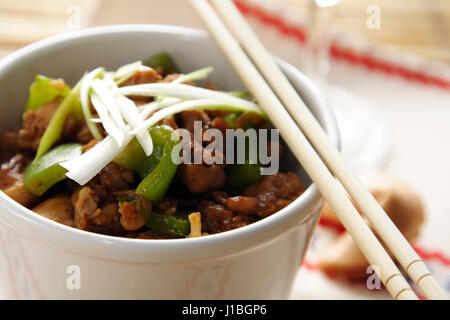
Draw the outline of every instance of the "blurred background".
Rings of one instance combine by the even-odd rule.
[[[122,23],[166,23],[180,25],[201,26],[190,10],[186,1],[180,0],[42,0],[38,2],[33,0],[0,0],[0,57],[30,42],[75,28],[98,25]],[[392,48],[409,52],[431,59],[450,62],[450,0],[343,0],[336,8],[332,27],[352,36],[364,38]],[[310,0],[259,0],[252,2],[257,2],[273,9],[288,7],[296,17],[298,24],[305,24],[308,19]],[[369,30],[366,25],[367,16],[366,11],[370,5],[376,5],[382,8],[382,28],[378,30]]]
[[[359,173],[386,174],[404,181],[420,194],[425,206],[426,220],[415,248],[426,261],[442,285],[450,292],[450,203],[448,195],[450,188],[450,66],[450,0],[235,0],[236,4],[269,50],[307,73],[321,89],[335,112],[340,126],[344,155]],[[165,24],[204,28],[185,0],[0,0],[0,58],[32,42],[57,34],[93,26],[128,23],[144,23]],[[334,242],[337,235],[323,222],[316,233],[304,265],[295,283],[292,298],[311,299],[334,299],[389,298],[385,291],[369,291],[364,283],[351,283],[326,277],[315,262],[322,248]]]

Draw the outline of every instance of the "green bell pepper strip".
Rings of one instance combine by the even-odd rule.
[[[46,129],[41,139],[37,152],[35,159],[38,159],[44,155],[60,137],[67,117],[70,114],[74,115],[74,117],[78,120],[82,119],[82,114],[80,102],[79,98],[79,94],[82,80],[80,80],[77,85],[73,88],[67,96],[62,102],[52,117],[49,124]]]
[[[24,111],[35,110],[43,105],[52,101],[57,98],[64,98],[70,93],[71,89],[66,84],[61,92],[60,90],[52,86],[52,82],[56,79],[52,79],[41,75],[37,75],[29,90],[29,97]]]
[[[234,124],[235,120],[243,113],[237,112],[231,112],[223,116],[225,121],[229,124],[232,129],[236,128],[235,127]]]
[[[176,73],[179,69],[178,68],[173,60],[170,55],[165,52],[160,52],[150,57],[149,59],[145,60],[143,64],[152,68],[164,74]],[[163,70],[158,70],[161,69]]]
[[[119,153],[113,161],[114,162],[124,169],[130,171],[138,172],[143,163],[147,157],[144,151],[136,138],[133,138],[130,142],[121,153]]]
[[[170,127],[164,126],[161,126],[152,128],[151,132],[154,145],[157,145],[156,150],[153,152],[158,155],[155,157],[150,156],[145,160],[140,169],[141,174],[147,174],[146,176],[137,187],[136,192],[150,200],[157,201],[163,198],[176,172],[178,165],[172,161],[172,152],[178,141],[172,141],[171,136],[173,131]],[[163,140],[164,144],[159,161],[155,158],[159,156],[157,148]]]
[[[172,216],[170,215],[160,214],[153,211],[151,216],[146,224],[147,227],[155,231],[168,235],[176,237],[186,237],[190,232],[190,223],[187,214],[182,213],[178,213]]]
[[[261,175],[261,168],[260,164],[254,164],[247,163],[243,164],[234,164],[225,166],[225,171],[227,179],[226,182],[225,189],[232,192],[237,192],[241,191],[255,183],[260,179]]]
[[[242,191],[246,188],[255,183],[260,179],[261,175],[261,167],[260,163],[249,163],[249,146],[247,140],[245,146],[246,150],[245,159],[245,163],[241,164],[236,163],[225,166],[226,180],[225,189],[231,192],[237,192]],[[251,123],[248,123],[249,128],[243,129],[246,130],[253,127]],[[240,114],[235,113],[236,117],[235,120]],[[234,121],[233,125],[234,128]],[[236,149],[235,152],[236,155]]]
[[[167,147],[167,151],[171,153],[173,148],[179,141],[171,141],[171,138],[174,131],[171,127],[167,126],[156,126],[149,129],[149,131],[153,142],[153,150],[152,154],[143,161],[139,166],[136,171],[143,178],[147,177],[150,173],[154,171],[157,167],[163,160],[164,152]],[[170,158],[169,163],[173,164]]]
[[[175,131],[167,126],[156,126],[149,129],[150,134],[153,142],[153,151],[151,155],[147,157],[136,139],[133,139],[128,145],[113,161],[126,170],[131,170],[139,174],[143,180],[138,186],[136,192],[150,200],[157,201],[161,199],[165,194],[174,176],[178,166],[172,160],[172,150],[179,142],[171,140],[172,135]]]
[[[73,144],[66,144],[58,146],[54,148],[38,159],[34,160],[27,168],[24,174],[24,184],[25,188],[35,195],[40,196],[46,192],[51,187],[58,182],[66,178],[65,174],[67,170],[59,165],[59,163],[72,159],[82,154],[82,148],[81,144],[71,143]]]
[[[160,161],[163,154],[163,150],[166,142],[169,141],[174,130],[167,126],[156,126],[149,129],[153,144],[153,151],[151,155],[147,156],[136,138],[132,139],[130,143],[125,148],[113,161],[121,167],[126,170],[134,171],[144,178],[155,169]]]

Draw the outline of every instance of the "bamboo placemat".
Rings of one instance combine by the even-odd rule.
[[[402,50],[408,51],[428,58],[446,62],[450,62],[450,1],[446,0],[344,0],[335,7],[334,22],[337,27],[348,34],[355,35]],[[366,23],[370,15],[367,11],[368,7],[376,5],[380,10],[380,29],[368,29]],[[288,5],[295,5],[306,17],[311,0],[267,0],[274,3],[284,2]]]

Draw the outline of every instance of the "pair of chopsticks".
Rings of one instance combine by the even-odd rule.
[[[326,134],[276,64],[273,58],[265,49],[231,0],[210,0],[223,21],[217,15],[207,0],[189,0],[192,6],[206,25],[210,33],[229,60],[240,77],[257,100],[264,111],[279,130],[286,143],[318,188],[376,272],[390,294],[394,299],[417,299],[416,295],[386,251],[360,215],[347,196],[346,191],[371,223],[373,227],[404,269],[428,299],[447,299],[446,293],[438,284],[424,263],[369,192],[349,169],[338,150],[330,142]],[[246,52],[241,48],[240,43]]]

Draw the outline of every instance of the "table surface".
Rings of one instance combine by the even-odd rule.
[[[383,171],[406,181],[422,194],[427,213],[427,218],[419,242],[422,247],[441,252],[446,257],[450,257],[450,202],[448,196],[450,189],[450,90],[441,88],[381,72],[376,72],[341,59],[335,59],[332,63],[330,77],[331,84],[353,92],[370,102],[382,115],[392,130],[393,154]],[[108,0],[106,6],[105,1],[60,0],[56,6],[53,0],[44,0],[42,6],[30,8],[29,1],[2,0],[0,4],[0,55],[4,55],[29,42],[56,33],[64,32],[74,26],[74,20],[67,21],[68,16],[73,17],[73,11],[68,11],[69,5],[76,5],[75,10],[81,9],[80,27],[116,23],[156,23],[180,25],[202,28],[201,24],[184,0],[147,1],[141,0],[129,1]],[[334,282],[317,272],[303,268],[294,286],[293,298],[386,298],[386,294],[370,293],[367,289]],[[271,52],[296,66],[301,67],[301,59],[304,49],[303,44],[288,36],[283,36],[276,27],[268,25],[253,17],[248,20]],[[360,11],[366,7],[358,1],[343,1],[354,5],[350,12],[339,8],[343,26],[350,25],[360,19]],[[417,11],[410,13],[412,6],[395,5],[396,9],[392,22],[404,23],[409,15],[417,15]],[[425,55],[445,61],[449,59],[448,52],[441,54],[441,49],[436,49],[439,53]],[[292,2],[296,0],[265,1],[277,12],[287,7],[279,7],[274,2]],[[440,276],[440,281],[447,287],[450,282],[450,274],[444,270]],[[440,12],[438,5],[449,8],[449,1],[434,1],[433,12]],[[418,39],[416,44],[407,45],[425,51],[427,44]],[[372,35],[372,39],[387,42],[389,31],[385,31],[385,35]],[[379,4],[385,9],[391,1],[368,1]],[[131,10],[145,5],[152,10]],[[444,28],[440,24],[440,32],[448,32],[448,26]],[[407,1],[418,5],[425,1]],[[436,42],[429,46],[436,48]],[[445,10],[446,14],[450,14],[450,10]],[[386,28],[390,28],[390,24],[386,23]],[[355,19],[349,19],[351,14]]]

